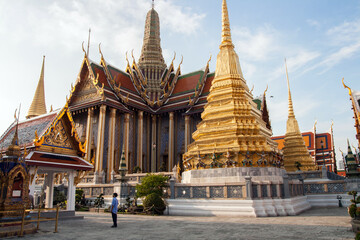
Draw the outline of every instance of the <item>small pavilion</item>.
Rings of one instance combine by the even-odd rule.
[[[14,122],[0,138],[0,149],[4,149],[12,140],[17,128],[18,128],[19,145],[25,157],[25,162],[29,170],[30,176],[30,194],[34,194],[35,185],[35,181],[38,175],[42,174],[45,176],[44,185],[46,195],[45,204],[46,208],[53,208],[54,178],[55,174],[60,174],[66,178],[68,187],[67,196],[67,210],[75,210],[75,187],[85,172],[93,169],[93,166],[83,158],[85,151],[84,144],[80,140],[76,132],[74,123],[70,112],[66,104],[61,110],[52,112],[38,116],[33,117],[24,121],[18,123]]]

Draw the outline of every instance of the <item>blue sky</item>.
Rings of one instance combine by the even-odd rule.
[[[295,113],[302,131],[309,131],[317,120],[317,128],[320,132],[329,130],[332,119],[334,123],[334,135],[336,149],[346,150],[346,139],[356,146],[353,115],[348,95],[341,85],[341,78],[345,76],[345,82],[355,90],[360,90],[360,1],[348,1],[322,0],[313,1],[227,0],[233,40],[247,84],[250,89],[254,85],[254,97],[262,94],[268,83],[269,87],[268,94],[268,102],[274,135],[281,135],[285,133],[287,114],[287,94],[284,58],[287,58],[289,74]],[[106,60],[121,69],[125,69],[125,52],[133,49],[136,61],[140,54],[146,13],[151,7],[151,0],[65,1],[56,0],[48,1],[20,1],[0,1],[0,49],[2,57],[0,63],[2,90],[0,97],[0,132],[4,132],[12,121],[14,111],[21,102],[22,108],[21,118],[24,119],[32,100],[41,69],[42,56],[46,54],[45,73],[45,89],[47,107],[59,108],[64,105],[71,83],[75,83],[83,57],[81,46],[82,41],[87,41],[88,28],[92,28],[90,51],[90,58],[99,63],[98,43],[102,43],[102,51]],[[221,0],[157,0],[154,5],[160,16],[161,42],[165,59],[169,65],[175,50],[177,54],[175,62],[176,66],[183,55],[182,73],[187,73],[204,67],[210,55],[214,56],[209,68],[213,71],[220,41],[221,23]]]

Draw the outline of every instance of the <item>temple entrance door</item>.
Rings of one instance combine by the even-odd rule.
[[[160,168],[160,171],[168,171],[169,168],[168,163],[168,156],[169,155],[165,154],[164,153],[163,158]]]

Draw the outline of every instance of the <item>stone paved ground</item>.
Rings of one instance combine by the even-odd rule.
[[[40,224],[40,230],[37,234],[31,235],[26,235],[23,239],[133,239],[240,239],[347,239],[354,239],[354,235],[351,231],[350,218],[347,213],[345,208],[321,208],[319,209],[313,209],[296,216],[262,218],[236,217],[196,217],[162,216],[124,215],[118,215],[118,228],[109,228],[112,224],[111,214],[107,213],[76,213],[84,216],[84,220],[66,220],[59,222],[59,232],[53,234],[54,222],[44,222]],[[16,239],[14,237],[6,239]]]

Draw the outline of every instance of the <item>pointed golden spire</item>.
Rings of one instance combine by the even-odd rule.
[[[222,5],[222,36],[221,43],[219,47],[220,51],[217,57],[216,67],[215,74],[215,78],[222,76],[228,75],[232,75],[233,79],[242,79],[242,84],[248,92],[248,88],[246,85],[241,69],[238,56],[235,51],[233,43],[232,43],[230,27],[229,17],[228,13],[226,0],[223,0]],[[212,85],[216,85],[217,80],[215,79],[214,80]]]
[[[232,42],[231,35],[230,26],[229,17],[228,13],[226,0],[223,0],[222,3],[222,38],[220,48],[224,46],[230,46],[234,47]]]
[[[289,107],[288,111],[289,113],[289,117],[295,117],[294,113],[292,100],[291,95],[289,80],[287,67],[286,58],[285,60],[286,75],[287,79],[288,93],[288,103]]]
[[[45,95],[44,90],[44,68],[45,56],[43,56],[43,60],[41,72],[39,80],[34,96],[33,100],[29,109],[28,113],[26,117],[27,119],[41,115],[46,113]]]
[[[298,171],[296,166],[299,162],[301,165],[301,170],[306,171],[315,170],[315,163],[310,155],[306,146],[303,138],[297,121],[294,114],[293,105],[291,95],[286,59],[285,58],[285,63],[287,82],[288,89],[289,113],[286,128],[286,132],[284,140],[283,154],[284,164],[285,169],[290,172],[293,171]]]

